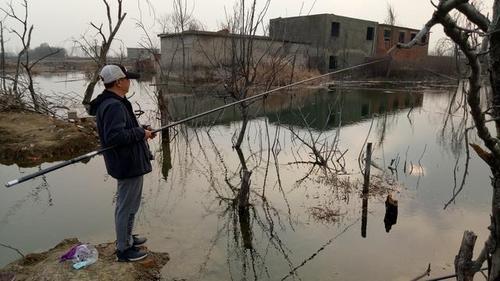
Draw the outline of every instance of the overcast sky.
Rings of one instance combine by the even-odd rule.
[[[430,17],[434,9],[429,0],[319,0],[272,0],[266,16],[266,23],[271,18],[312,14],[331,13],[339,15],[382,22],[386,19],[388,2],[395,8],[397,16],[396,20],[398,25],[420,29]],[[102,0],[28,0],[29,10],[29,20],[34,26],[32,41],[32,48],[46,42],[53,46],[71,47],[74,39],[78,39],[84,33],[89,30],[89,22],[106,23],[105,7]],[[149,31],[155,36],[161,30],[155,20],[173,11],[172,0],[148,0],[154,9],[149,8],[146,0],[123,0],[127,16],[117,36],[120,40],[115,43],[113,49],[117,50],[121,47],[137,47],[144,33],[136,27],[136,21],[142,18]],[[225,19],[225,10],[231,11],[236,0],[186,0],[195,17],[204,24],[207,30],[215,31]],[[7,44],[7,51],[17,50],[22,45],[11,36]],[[442,34],[442,27],[435,27],[431,36],[431,47]],[[19,13],[23,13],[19,3],[23,0],[12,0]],[[10,0],[0,0],[2,7],[6,7]],[[485,0],[485,6],[490,7],[493,0]],[[12,26],[12,22],[6,22],[5,26]],[[117,0],[109,0],[111,4]],[[258,0],[257,4],[265,1]]]

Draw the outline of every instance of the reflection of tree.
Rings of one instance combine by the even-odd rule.
[[[308,117],[300,112],[306,132],[300,132],[290,125],[288,129],[292,135],[292,142],[295,142],[298,147],[302,147],[307,153],[300,153],[296,156],[295,161],[288,164],[298,164],[309,165],[309,169],[305,176],[297,181],[300,183],[311,175],[320,170],[326,175],[330,173],[338,174],[339,173],[346,174],[344,156],[348,150],[341,151],[339,148],[339,141],[340,129],[342,121],[340,117],[338,117],[338,125],[333,138],[324,135],[326,129],[314,133],[309,124]],[[323,127],[326,128],[331,121],[333,115],[338,113],[332,113],[330,108]],[[308,159],[302,159],[302,154],[308,155]],[[341,110],[338,114],[338,116],[341,116]]]
[[[343,230],[332,238],[327,241],[307,258],[298,265],[292,268],[292,270],[286,275],[282,278],[280,279],[281,281],[286,280],[291,277],[297,274],[297,271],[320,254],[320,253],[333,243],[336,239],[340,237],[344,234],[353,226],[359,222],[359,219],[353,222],[345,227]]]
[[[171,159],[170,140],[170,129],[165,129],[167,130],[162,131],[161,135],[162,159],[162,174],[164,179],[167,180],[169,171],[172,167]],[[168,101],[164,98],[162,89],[156,94],[157,98],[160,115],[161,126],[163,127],[167,125],[170,119],[168,108]]]
[[[232,279],[271,279],[272,269],[269,265],[272,256],[272,266],[278,260],[289,266],[290,275],[285,278],[295,277],[301,267],[319,255],[335,238],[327,240],[323,246],[307,258],[303,264],[291,262],[292,253],[283,237],[286,230],[295,228],[286,188],[290,179],[282,179],[279,169],[308,168],[313,167],[319,171],[324,170],[328,172],[315,174],[311,179],[330,197],[322,196],[320,200],[310,199],[316,203],[322,199],[322,204],[307,208],[315,219],[326,224],[345,225],[354,220],[345,220],[350,210],[343,205],[349,205],[350,193],[355,192],[356,184],[350,183],[349,175],[339,176],[339,173],[345,173],[345,162],[339,159],[345,155],[345,149],[340,151],[340,127],[343,123],[342,95],[337,95],[339,104],[327,108],[326,116],[321,116],[321,129],[312,128],[311,124],[318,121],[317,116],[302,111],[301,104],[290,106],[300,121],[290,125],[279,124],[282,116],[274,106],[272,113],[267,112],[266,98],[260,107],[253,107],[257,112],[249,111],[249,119],[258,114],[265,117],[253,122],[248,122],[243,145],[233,147],[233,152],[226,153],[230,145],[227,134],[216,135],[236,127],[234,138],[239,137],[240,127],[234,123],[226,126],[215,126],[223,118],[223,114],[209,116],[218,120],[195,121],[180,129],[176,142],[186,144],[186,151],[179,161],[184,163],[182,169],[201,175],[207,187],[211,206],[218,206],[216,212],[223,223],[218,224],[217,230],[211,239],[212,245],[206,253],[206,261],[201,265],[200,274],[204,274],[209,261],[216,253],[217,245],[226,244],[226,259],[228,271]],[[392,100],[384,107],[372,99],[367,108],[367,112],[382,108],[389,110],[396,110],[407,104]],[[280,165],[280,157],[283,150],[286,156],[295,156],[298,163],[286,166]],[[268,117],[272,115],[275,123],[274,130],[270,129]],[[228,142],[221,147],[221,139]],[[357,208],[355,220],[360,215]],[[337,130],[331,130],[332,122]],[[281,195],[277,200],[273,195]]]
[[[472,261],[474,247],[477,237],[473,232],[465,231],[461,247],[455,261],[455,268],[458,280],[472,280],[475,273],[479,271],[485,261],[488,261],[489,276],[487,280],[500,280],[500,274],[500,205],[500,148],[499,144],[500,126],[500,37],[489,33],[500,28],[499,14],[500,10],[500,1],[494,0],[492,20],[472,1],[464,1],[442,0],[435,6],[436,10],[413,40],[406,44],[397,44],[402,48],[410,48],[426,37],[432,27],[436,25],[442,25],[447,36],[455,43],[467,60],[470,72],[467,76],[467,85],[462,95],[467,102],[469,112],[475,127],[477,136],[482,140],[485,149],[476,144],[473,148],[481,159],[488,165],[491,171],[491,181],[493,189],[490,232],[489,238],[485,241],[485,245],[477,259]],[[482,68],[486,64],[493,95],[492,106],[485,111],[482,103],[481,90],[483,86]],[[460,192],[463,186],[454,191],[450,203]],[[490,122],[494,122],[496,130],[492,130],[486,125]],[[488,115],[493,119],[487,120]]]
[[[21,209],[22,209],[25,204],[30,201],[35,204],[46,204],[48,208],[54,205],[54,204],[51,192],[45,174],[41,178],[41,182],[38,186],[31,190],[29,192],[25,197],[17,201],[9,208],[7,212],[0,221],[0,226],[7,225],[9,222],[9,218],[13,216]],[[43,203],[41,193],[45,191],[47,195],[46,202]],[[41,166],[38,166],[39,170],[41,170]]]
[[[210,255],[215,244],[219,242],[222,233],[226,233],[227,263],[229,273],[232,279],[244,280],[248,279],[271,278],[270,268],[266,265],[270,250],[277,253],[291,267],[290,252],[277,231],[287,229],[279,210],[273,207],[271,202],[266,197],[265,191],[269,181],[268,174],[272,157],[276,160],[281,148],[278,140],[279,128],[272,137],[267,126],[258,128],[260,137],[267,140],[267,146],[263,143],[257,141],[259,147],[255,149],[250,142],[243,147],[235,147],[239,166],[235,169],[231,169],[221,151],[214,141],[212,128],[194,129],[194,143],[199,146],[197,162],[201,167],[200,173],[205,176],[210,187],[210,191],[214,192],[217,200],[222,207],[220,215],[224,221],[213,240],[214,244],[209,251],[208,255]],[[263,174],[262,187],[260,192],[250,178],[254,173]],[[222,177],[220,181],[216,176],[219,171]],[[289,207],[287,216],[292,215]],[[285,192],[281,192],[286,202]],[[263,236],[268,239],[255,239]],[[200,272],[204,271],[205,261]],[[217,161],[213,162],[211,157],[215,157]],[[279,187],[282,190],[281,183],[276,183]],[[275,170],[279,173],[278,163]],[[250,157],[244,155],[250,152]],[[211,257],[207,256],[207,261]]]

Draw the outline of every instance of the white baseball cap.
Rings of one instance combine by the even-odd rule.
[[[100,73],[100,76],[103,82],[103,83],[107,84],[122,78],[133,79],[137,79],[141,77],[138,73],[128,72],[124,66],[117,64],[108,64],[103,67]]]

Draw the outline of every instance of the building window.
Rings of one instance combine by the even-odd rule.
[[[410,40],[412,40],[416,37],[416,33],[413,33],[412,31],[410,38],[411,36]]]
[[[340,27],[340,23],[336,22],[332,22],[331,25],[331,36],[334,37],[338,37],[339,35]]]
[[[337,67],[337,57],[335,56],[330,56],[329,59],[329,69],[336,69]]]
[[[384,41],[390,41],[392,33],[391,30],[385,29],[384,32]]]
[[[397,42],[401,43],[404,43],[405,41],[405,32],[399,32],[399,41]]]
[[[369,104],[363,104],[361,107],[361,116],[363,117],[367,117],[369,114]]]
[[[424,44],[428,43],[427,42],[427,35],[423,35],[421,39],[421,43]]]
[[[368,27],[367,29],[366,40],[370,40],[369,41],[373,40],[374,36],[374,28],[372,27]]]

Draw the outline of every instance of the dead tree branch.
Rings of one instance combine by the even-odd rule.
[[[442,25],[446,34],[458,47],[468,61],[470,72],[468,79],[467,101],[472,119],[476,128],[477,134],[489,151],[487,153],[488,157],[482,157],[489,165],[493,175],[492,180],[493,191],[491,224],[489,228],[491,236],[486,244],[485,248],[492,244],[494,249],[483,249],[480,260],[478,259],[474,267],[470,267],[470,263],[475,240],[475,235],[471,232],[465,232],[460,254],[455,263],[458,280],[472,280],[473,276],[479,269],[485,256],[489,256],[491,260],[491,270],[487,280],[491,281],[500,279],[500,168],[500,146],[499,142],[500,132],[500,120],[495,122],[497,135],[493,137],[486,125],[485,113],[481,107],[480,89],[482,84],[481,75],[482,64],[480,58],[485,53],[489,53],[489,77],[493,93],[493,109],[491,113],[493,119],[500,117],[500,36],[491,34],[491,30],[497,30],[500,26],[500,0],[495,0],[493,7],[493,18],[491,22],[483,15],[467,0],[440,0],[432,17],[412,41],[406,44],[398,44],[398,48],[409,48],[417,43],[421,38],[427,34],[434,25],[438,24]],[[468,22],[474,24],[483,32],[490,35],[485,37],[482,44],[478,44],[478,34],[470,32],[471,26],[464,28],[455,19],[450,16],[450,12],[455,9],[467,18]],[[487,45],[489,50],[485,51]]]
[[[107,55],[118,31],[127,14],[122,11],[122,0],[117,0],[117,23],[113,26],[113,19],[111,13],[111,9],[108,0],[103,0],[106,10],[108,29],[108,34],[105,34],[102,22],[99,26],[91,21],[90,26],[94,28],[101,39],[101,44],[100,49],[94,44],[88,44],[92,42],[87,39],[82,39],[82,41],[77,41],[75,42],[83,48],[81,49],[87,50],[86,53],[91,55],[91,57],[96,63],[95,70],[92,74],[89,84],[87,86],[82,103],[87,106],[89,104],[93,94],[95,86],[99,80],[99,71],[107,63]]]

